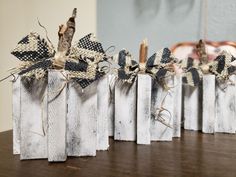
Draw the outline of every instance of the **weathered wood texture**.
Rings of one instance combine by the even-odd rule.
[[[216,89],[216,111],[215,128],[215,132],[234,133],[235,133],[236,129],[236,86],[234,85],[228,85],[223,91],[217,84]],[[234,75],[232,75],[229,79],[235,83],[236,83],[236,76]]]
[[[108,116],[109,98],[109,81],[107,76],[105,76],[98,81],[97,92],[97,150],[107,150],[109,146],[109,142],[108,125]]]
[[[136,131],[137,125],[136,116],[136,103],[137,97],[136,92],[137,80],[136,82],[135,80],[133,84],[121,83],[116,83],[115,88],[115,121],[114,138],[115,140],[134,141],[136,140]]]
[[[109,95],[108,112],[108,130],[109,136],[114,136],[114,125],[115,109],[115,78],[116,80],[115,74],[110,74],[108,75],[109,87]]]
[[[151,96],[152,80],[150,76],[146,74],[138,74],[138,78],[137,85],[138,83],[137,90],[137,144],[150,144],[150,129],[151,109]]]
[[[203,82],[202,89],[203,87],[202,110],[202,132],[207,133],[214,133],[215,131],[215,110],[216,112],[215,105],[215,76],[213,75],[203,75]]]
[[[47,83],[46,79],[36,80],[28,80],[22,77],[21,78],[20,93],[20,124],[21,128],[20,152],[20,156],[21,160],[26,159],[34,159],[47,158],[47,100],[47,96],[45,96],[47,88]]]
[[[58,161],[65,161],[67,157],[66,152],[66,121],[67,105],[66,92],[67,92],[65,79],[61,72],[57,70],[49,70],[48,77],[48,91],[47,95],[48,97],[48,160],[49,162]]]
[[[202,128],[202,86],[200,85],[197,87],[193,87],[186,85],[184,85],[184,129],[191,130],[201,130]]]
[[[18,76],[17,80],[13,81],[12,86],[12,96],[13,94],[12,101],[12,111],[13,129],[13,154],[20,154],[20,90],[21,80]]]
[[[173,136],[173,128],[171,128],[165,125],[158,120],[155,120],[154,115],[155,114],[157,109],[162,107],[161,106],[162,103],[164,99],[164,102],[163,107],[168,110],[168,111],[164,111],[160,114],[163,118],[165,122],[169,125],[173,127],[173,116],[174,98],[172,93],[172,89],[168,91],[164,90],[163,87],[154,81],[153,82],[152,86],[151,103],[151,110],[152,114],[151,119],[151,124],[150,128],[151,136],[151,141],[171,141]],[[173,86],[173,76],[166,81],[167,86]],[[170,114],[168,113],[169,110]]]
[[[83,90],[77,83],[70,82],[68,89],[68,103],[67,126],[67,152],[69,156],[96,156],[97,132],[97,82],[95,82],[90,85]]]
[[[175,76],[174,77],[174,86],[172,90],[173,100],[174,105],[173,108],[173,137],[181,137],[181,128],[182,106],[182,77],[181,75],[177,75]]]

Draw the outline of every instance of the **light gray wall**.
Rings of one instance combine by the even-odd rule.
[[[99,40],[102,41],[106,49],[111,45],[116,45],[116,52],[123,48],[128,49],[134,56],[138,56],[138,50],[140,42],[147,36],[149,43],[149,56],[157,50],[163,47],[171,47],[173,44],[184,41],[195,41],[203,37],[202,28],[203,30],[202,21],[202,0],[98,0],[97,5],[97,32]],[[236,41],[236,0],[207,0],[208,8],[208,21],[207,26],[208,32],[207,39],[212,40],[227,40]]]

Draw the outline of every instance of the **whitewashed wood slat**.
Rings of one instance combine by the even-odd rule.
[[[202,89],[201,85],[194,87],[186,85],[184,85],[184,129],[189,130],[201,130],[202,128]]]
[[[97,132],[97,82],[95,82],[90,85],[83,90],[77,83],[71,82],[70,81],[68,89],[68,103],[67,126],[67,152],[69,156],[96,156]]]
[[[236,86],[234,85],[228,85],[228,87],[224,89],[224,90],[217,85],[216,86],[216,111],[215,132],[230,133],[235,133],[236,129]],[[235,75],[231,75],[233,76],[230,76],[230,80],[236,83],[236,77]]]
[[[107,150],[109,147],[109,143],[108,124],[108,116],[109,98],[109,81],[107,76],[105,76],[98,81],[97,92],[97,150]]]
[[[67,157],[66,150],[66,126],[67,104],[67,88],[66,84],[65,79],[61,72],[57,70],[49,70],[48,75],[48,90],[47,94],[48,98],[48,161],[50,162],[65,161]]]
[[[173,127],[173,114],[174,100],[173,93],[172,95],[173,90],[166,91],[162,86],[153,81],[152,88],[151,108],[151,114],[152,112],[151,121],[150,131],[151,133],[151,141],[172,141],[173,133],[173,128],[171,128],[165,125],[158,120],[155,120],[154,117],[153,113],[155,113],[157,108],[160,108],[163,100],[165,96],[166,96],[163,107],[168,110],[171,114],[171,115],[166,111],[162,112],[161,116],[164,118],[166,123],[172,127]],[[166,81],[167,86],[173,86],[173,76]]]
[[[150,144],[150,128],[151,110],[151,96],[152,84],[152,80],[150,76],[146,74],[138,74],[138,78],[137,85],[138,83],[137,90],[137,144]]]
[[[181,137],[181,128],[182,106],[182,75],[178,75],[174,76],[174,82],[173,86],[174,86],[172,90],[174,91],[172,92],[174,105],[173,108],[173,137]]]
[[[109,136],[114,136],[114,125],[115,109],[115,81],[116,79],[115,74],[110,74],[108,75],[109,89],[109,96],[108,113],[108,126]]]
[[[38,80],[35,79],[30,81],[21,77],[20,93],[20,103],[21,107],[20,114],[21,135],[20,146],[20,160],[29,159],[36,159],[47,158],[47,125],[46,127],[47,121],[47,96],[45,96],[47,88],[47,83],[46,79],[42,79]]]
[[[20,89],[21,81],[19,77],[18,76],[14,76],[17,78],[12,84],[12,103],[12,109],[13,127],[13,154],[20,154]]]
[[[203,75],[203,82],[202,87],[203,91],[202,111],[202,132],[207,133],[214,133],[215,131],[215,110],[216,112],[215,105],[215,77],[216,76],[208,74],[210,75]]]
[[[114,139],[117,140],[130,141],[134,141],[136,140],[137,124],[136,126],[137,122],[136,119],[137,119],[136,115],[137,111],[136,110],[137,92],[136,88],[137,84],[137,81],[133,81],[135,82],[131,84],[125,83],[119,83],[119,81],[117,82],[115,86],[115,120]]]

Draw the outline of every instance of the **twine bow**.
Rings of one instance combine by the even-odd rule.
[[[161,102],[160,107],[156,108],[155,112],[153,113],[152,114],[154,118],[154,120],[156,120],[163,124],[164,125],[169,128],[173,128],[170,123],[168,123],[171,121],[172,117],[172,115],[170,111],[164,107],[164,104],[166,97],[171,93],[167,92],[167,94],[166,94]],[[165,115],[164,113],[169,116],[169,122],[163,117],[163,115]]]

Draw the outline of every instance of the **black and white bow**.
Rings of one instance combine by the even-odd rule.
[[[101,43],[98,42],[93,34],[89,34],[84,37],[80,39],[78,43],[71,47],[69,53],[66,57],[67,59],[65,64],[64,69],[67,70],[72,79],[78,82],[82,88],[86,87],[91,83],[99,78],[104,75],[104,72],[100,69],[98,64],[105,59],[105,53],[102,47]],[[47,70],[53,67],[53,60],[56,53],[53,46],[46,40],[40,37],[40,35],[34,32],[32,32],[21,40],[18,43],[15,49],[11,53],[15,56],[21,61],[23,61],[23,65],[20,69],[19,75],[28,76],[38,78],[44,77],[47,72]]]
[[[21,61],[23,61],[23,63],[18,74],[20,75],[27,76],[40,77],[44,77],[46,70],[52,66],[52,62],[51,60],[54,55],[55,55],[55,51],[52,45],[46,40],[40,37],[40,35],[35,32],[31,32],[30,34],[26,36],[21,40],[18,43],[15,49],[13,49],[11,53]]]
[[[168,48],[165,48],[155,53],[149,58],[148,59],[144,67],[133,59],[132,55],[127,51],[125,50],[121,50],[118,55],[115,56],[114,59],[118,64],[119,66],[117,74],[118,78],[123,81],[128,83],[132,83],[135,79],[138,73],[142,70],[146,73],[150,74],[152,77],[158,81],[160,81],[169,75],[174,73],[173,64],[177,63],[177,59],[173,56],[171,52]]]
[[[223,82],[228,80],[230,75],[234,74],[236,70],[236,65],[232,63],[236,63],[236,58],[232,55],[225,51],[224,51],[219,55],[212,61],[205,64],[202,63],[198,60],[192,58],[188,58],[184,60],[181,61],[181,66],[183,70],[183,83],[192,86],[198,86],[200,83],[202,79],[203,74],[206,73],[210,73],[215,75],[216,76],[216,80],[220,82]]]
[[[97,41],[96,37],[92,34],[89,34],[84,37],[80,39],[78,43],[76,45],[72,46],[69,56],[68,56],[70,59],[66,61],[65,66],[65,70],[68,71],[69,77],[80,84],[80,85],[83,89],[96,80],[97,80],[105,74],[105,73],[98,64],[106,60],[105,53],[101,44]]]

